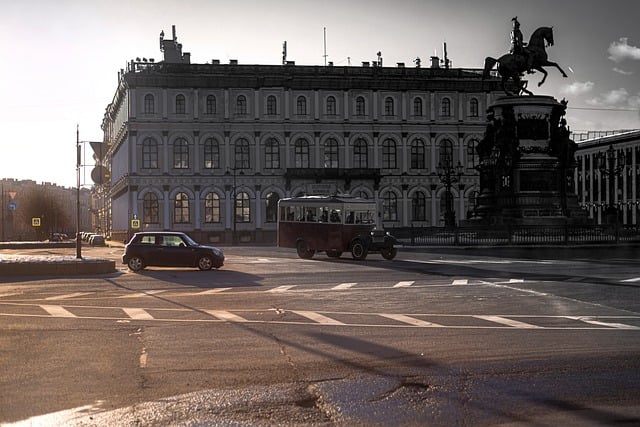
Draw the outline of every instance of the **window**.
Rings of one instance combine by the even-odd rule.
[[[147,94],[144,98],[144,113],[149,114],[153,114],[155,111],[155,103],[154,96],[151,94]]]
[[[448,98],[444,98],[441,103],[441,116],[446,117],[450,117],[451,115],[451,102]]]
[[[215,193],[211,192],[206,194],[205,199],[205,223],[220,223],[220,197]]]
[[[248,194],[245,192],[241,192],[236,195],[235,202],[235,221],[238,223],[246,223],[250,222],[250,200]]]
[[[386,97],[385,100],[384,106],[385,116],[393,116],[395,115],[394,110],[394,102],[393,98],[389,97]]]
[[[207,138],[204,143],[204,165],[203,165],[205,169],[216,169],[221,167],[220,162],[220,149],[219,144],[216,140],[212,138]]]
[[[359,95],[356,99],[356,110],[355,115],[358,116],[365,116],[366,114],[366,106],[364,97],[360,96]]]
[[[469,109],[469,113],[471,117],[478,117],[479,115],[479,106],[478,101],[475,97],[470,100]]]
[[[389,191],[384,194],[383,199],[383,221],[397,221],[397,197],[394,193]]]
[[[295,167],[298,168],[309,168],[310,164],[309,148],[309,144],[307,140],[303,139],[298,139],[295,143],[294,149]]]
[[[266,200],[266,223],[273,223],[277,222],[277,216],[278,202],[280,198],[278,194],[274,192],[272,192],[267,195]]]
[[[359,138],[355,141],[354,148],[354,162],[353,166],[356,168],[368,168],[368,147],[367,142],[364,138]]]
[[[439,151],[439,165],[446,168],[453,168],[453,145],[450,139],[445,139],[440,142]]]
[[[412,197],[412,221],[426,221],[426,197],[424,193],[418,190]]]
[[[208,95],[206,98],[206,114],[208,115],[212,115],[216,114],[216,97],[213,95]]]
[[[186,103],[184,95],[180,94],[176,96],[175,101],[175,110],[176,114],[185,114],[186,112]]]
[[[277,101],[275,96],[271,95],[267,97],[267,109],[266,114],[269,115],[277,115]]]
[[[296,114],[299,115],[306,115],[307,113],[307,102],[306,97],[302,96],[298,96],[296,100]]]
[[[411,149],[411,160],[410,158],[411,166],[410,164],[411,169],[425,169],[426,162],[425,161],[425,146],[424,141],[420,139],[417,139],[412,142]]]
[[[280,167],[280,154],[278,141],[274,138],[269,138],[265,146],[265,169],[276,169]]]
[[[332,96],[329,96],[326,101],[326,114],[329,115],[335,115],[337,114],[336,105],[336,98]]]
[[[390,139],[386,139],[383,143],[382,150],[382,167],[386,169],[393,169],[397,167],[397,160],[396,145],[395,141]]]
[[[477,156],[477,147],[479,143],[480,142],[476,139],[472,139],[468,142],[467,149],[467,169],[471,170],[475,169]]]
[[[185,223],[189,223],[190,219],[189,199],[187,193],[181,192],[176,194],[174,202],[174,223],[178,223],[181,224]]]
[[[151,192],[144,195],[143,202],[143,222],[146,224],[159,224],[159,206],[158,199],[156,194]]]
[[[174,160],[173,165],[174,169],[189,169],[189,147],[187,141],[182,138],[178,138],[174,143],[173,151],[174,155]]]
[[[243,95],[238,95],[236,99],[236,105],[235,114],[238,115],[246,115],[247,113],[247,101],[245,96]]]
[[[339,168],[339,149],[338,142],[334,138],[330,138],[325,142],[324,151],[324,168]]]
[[[413,103],[413,115],[417,117],[419,117],[423,116],[423,106],[422,99],[417,97],[415,97]]]
[[[146,138],[143,142],[142,151],[142,159],[143,163],[142,168],[145,169],[154,169],[158,168],[158,146],[156,141],[150,138]]]
[[[250,157],[249,144],[247,140],[243,138],[236,140],[234,154],[235,152],[235,169],[250,169]]]

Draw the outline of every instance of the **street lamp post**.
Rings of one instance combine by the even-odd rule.
[[[437,167],[437,173],[441,182],[445,187],[445,227],[456,227],[456,215],[453,206],[453,196],[451,192],[452,185],[458,182],[463,174],[463,166],[459,161],[454,168],[453,161],[452,145],[450,141],[446,141],[441,147],[440,160]]]
[[[603,153],[599,153],[598,158],[598,168],[600,172],[608,177],[608,205],[605,211],[606,218],[606,222],[610,224],[618,224],[618,209],[615,203],[615,185],[616,177],[620,176],[625,167],[625,159],[624,152],[617,153],[612,144],[608,149]]]

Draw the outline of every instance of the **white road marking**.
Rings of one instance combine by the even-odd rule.
[[[122,309],[131,319],[138,320],[154,320],[153,316],[150,315],[146,310],[139,308],[122,308]]]
[[[226,291],[232,289],[232,288],[227,287],[225,288],[217,288],[204,291],[195,293],[194,295],[205,295],[214,294]]]
[[[422,327],[443,327],[443,325],[438,324],[418,319],[408,316],[400,314],[382,314],[381,312],[380,316],[401,322],[412,325]]]
[[[401,281],[392,286],[394,287],[392,288],[408,287],[414,284],[416,282],[414,281]]]
[[[323,315],[316,312],[308,311],[298,311],[292,310],[292,312],[311,320],[317,323],[327,325],[345,325],[341,322]]]
[[[221,320],[232,322],[248,322],[245,318],[234,314],[228,311],[220,310],[203,310],[213,316]]]
[[[39,306],[52,316],[57,317],[74,318],[78,316],[75,316],[75,315],[64,308],[60,306],[48,305],[41,305]]]
[[[516,328],[525,329],[540,329],[542,327],[534,325],[518,321],[512,319],[508,319],[500,316],[488,315],[474,315],[473,317],[497,323]]]
[[[146,368],[147,364],[147,353],[146,348],[143,348],[139,359],[139,365],[142,369]]]
[[[640,277],[636,277],[634,278],[633,278],[622,280],[622,282],[636,282],[640,281]]]
[[[148,291],[135,293],[122,296],[118,297],[119,298],[137,298],[159,294],[168,291],[166,290],[150,290]]]
[[[55,296],[46,298],[46,300],[59,300],[73,298],[77,297],[91,294],[91,292],[78,292],[74,293]]]
[[[285,292],[295,287],[297,285],[286,285],[282,286],[279,286],[268,291],[266,292],[272,292],[276,293],[281,292]]]
[[[358,284],[356,283],[343,283],[341,284],[340,284],[331,288],[333,290],[343,290],[348,289]]]
[[[457,280],[453,280],[452,285],[467,285],[468,283],[468,279],[455,279]]]
[[[604,326],[619,329],[638,330],[640,327],[619,323],[606,322],[602,321],[595,320],[590,317],[581,317],[579,316],[575,317],[571,316],[567,316],[567,318],[574,320],[580,321],[585,323],[600,326]]]

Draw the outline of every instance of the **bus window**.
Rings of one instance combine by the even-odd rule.
[[[330,222],[335,223],[340,223],[342,222],[341,215],[341,211],[338,209],[332,209],[330,215]]]
[[[312,222],[316,222],[317,214],[317,209],[315,208],[311,208],[305,207],[305,218],[301,220],[303,221]]]
[[[355,215],[354,211],[349,211],[349,212],[346,219],[345,223],[348,224],[353,224],[355,220]]]

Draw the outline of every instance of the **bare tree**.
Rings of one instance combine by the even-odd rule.
[[[69,214],[65,210],[54,193],[46,188],[42,187],[35,187],[25,192],[20,211],[19,220],[27,226],[32,226],[32,218],[40,218],[40,226],[35,228],[37,238],[40,240],[45,240],[50,237],[53,232],[65,230],[69,227],[70,223]]]

